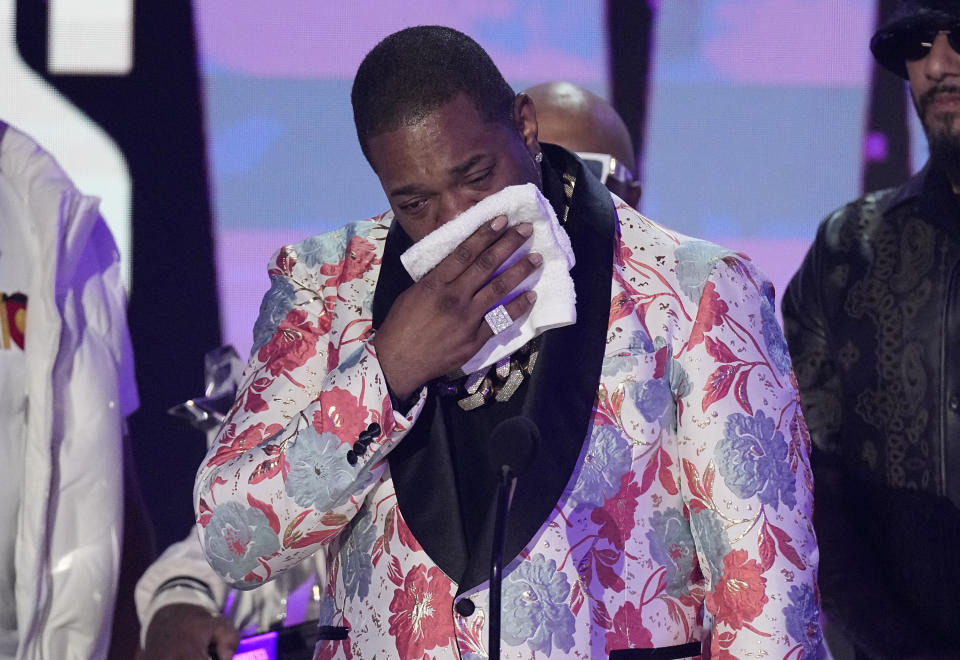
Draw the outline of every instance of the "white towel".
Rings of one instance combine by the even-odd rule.
[[[535,291],[538,297],[529,314],[515,320],[511,327],[488,340],[480,350],[460,368],[468,374],[494,364],[546,330],[576,323],[576,299],[574,285],[568,271],[574,266],[575,260],[568,235],[558,222],[552,207],[533,183],[508,187],[488,197],[426,236],[401,255],[402,263],[414,281],[418,281],[483,224],[500,215],[506,216],[509,227],[527,221],[533,225],[533,235],[498,269],[497,275],[533,250],[543,256],[542,267],[516,287],[501,303],[506,303],[527,290]]]

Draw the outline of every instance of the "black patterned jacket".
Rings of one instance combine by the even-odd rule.
[[[814,446],[813,463],[816,487],[815,527],[821,548],[820,588],[829,622],[843,629],[863,653],[876,658],[904,658],[927,650],[960,649],[960,638],[955,633],[960,617],[960,579],[956,554],[960,548],[960,205],[944,175],[927,167],[901,187],[872,193],[836,211],[821,224],[814,243],[788,287],[783,302],[785,329]]]

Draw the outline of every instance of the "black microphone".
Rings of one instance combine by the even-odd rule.
[[[518,476],[527,468],[536,452],[539,441],[539,429],[529,418],[518,416],[503,421],[496,426],[491,434],[488,447],[490,460],[498,474],[498,496],[491,557],[490,584],[490,603],[488,637],[489,660],[500,659],[501,598],[502,592],[502,564],[506,525],[510,507]]]

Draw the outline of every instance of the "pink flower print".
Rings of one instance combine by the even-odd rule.
[[[450,581],[438,567],[431,567],[428,571],[423,564],[418,564],[405,576],[403,584],[396,590],[390,606],[389,633],[395,640],[400,660],[407,660],[423,657],[425,652],[438,646],[446,645],[455,634],[451,612],[453,604]]]

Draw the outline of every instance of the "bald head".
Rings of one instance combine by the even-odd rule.
[[[549,82],[529,88],[526,93],[533,101],[536,113],[538,128],[538,140],[555,144],[575,152],[588,152],[608,154],[628,169],[630,175],[624,182],[609,175],[605,182],[608,188],[634,208],[638,208],[642,188],[637,179],[637,165],[630,135],[622,119],[610,104],[590,91],[568,82]]]
[[[572,151],[606,153],[613,156],[627,167],[636,178],[636,160],[629,132],[623,121],[611,105],[593,92],[568,82],[549,82],[529,88],[526,93],[533,99],[538,123],[538,139],[542,141],[557,144]]]

